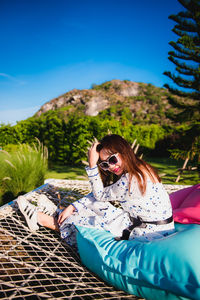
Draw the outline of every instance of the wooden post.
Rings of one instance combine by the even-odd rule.
[[[189,160],[189,157],[187,157],[184,162],[183,166],[179,172],[179,175],[177,177],[175,182],[178,182],[180,179],[180,177],[186,167],[187,164]]]
[[[134,150],[134,152],[136,155],[139,148],[139,144],[137,144]]]
[[[134,154],[137,154],[137,152],[139,148],[140,145],[139,144],[135,144],[137,143],[137,139],[135,139],[131,146],[132,150],[133,148]]]
[[[137,141],[137,139],[135,139],[131,146],[131,147],[133,150]]]

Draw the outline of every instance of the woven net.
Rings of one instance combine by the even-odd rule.
[[[19,211],[15,199],[13,202],[3,206],[0,209],[0,283],[1,287],[0,294],[0,299],[99,299],[139,299],[137,296],[129,295],[116,289],[104,282],[82,265],[78,255],[75,250],[62,241],[58,233],[46,228],[42,227],[35,233],[30,232],[22,215]],[[39,194],[44,193],[58,206],[63,207],[87,194],[90,190],[90,186],[88,182],[82,181],[56,180],[51,180],[43,186],[25,195],[29,199],[33,202],[37,202],[37,198]],[[181,188],[181,186],[167,186],[168,193]]]

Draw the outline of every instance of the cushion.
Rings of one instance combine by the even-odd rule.
[[[170,199],[172,204],[174,221],[187,224],[192,223],[200,224],[200,184],[198,184],[191,187],[183,189],[174,193],[170,194]]]
[[[195,190],[200,188],[200,184],[196,184],[198,185],[194,185],[186,188],[184,188],[174,192],[169,195],[170,197],[171,202],[173,210],[174,209],[179,208],[184,200]]]
[[[170,236],[149,242],[143,242],[135,240],[129,241],[115,241],[111,233],[99,229],[82,227],[78,227],[77,240],[79,253],[83,264],[105,281],[121,290],[146,299],[152,300],[193,299],[200,299],[200,257],[199,253],[200,245],[200,226],[196,224],[175,224],[176,228],[176,232]]]

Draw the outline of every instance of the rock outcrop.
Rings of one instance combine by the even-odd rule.
[[[128,97],[137,96],[139,93],[139,84],[134,82],[128,81],[112,80],[101,85],[97,85],[91,89],[86,90],[81,90],[75,89],[70,91],[65,94],[53,99],[42,106],[36,114],[37,117],[44,113],[50,110],[55,110],[63,107],[72,106],[76,107],[80,105],[84,105],[84,114],[91,116],[96,116],[101,111],[109,107],[112,98],[112,102],[116,100],[123,102],[124,98]]]

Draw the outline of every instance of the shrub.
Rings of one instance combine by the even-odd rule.
[[[26,193],[41,185],[44,181],[44,177],[47,169],[47,156],[48,158],[47,150],[39,141],[38,144],[33,144],[32,146],[25,144],[19,145],[19,149],[15,152],[9,153],[3,150],[0,154],[1,169],[0,174],[0,185],[1,193],[3,193],[2,199],[4,203],[17,197],[18,195]]]
[[[5,150],[6,152],[10,152],[9,153],[18,151],[20,146],[19,144],[7,144],[9,145],[5,145],[3,148],[3,150]]]

